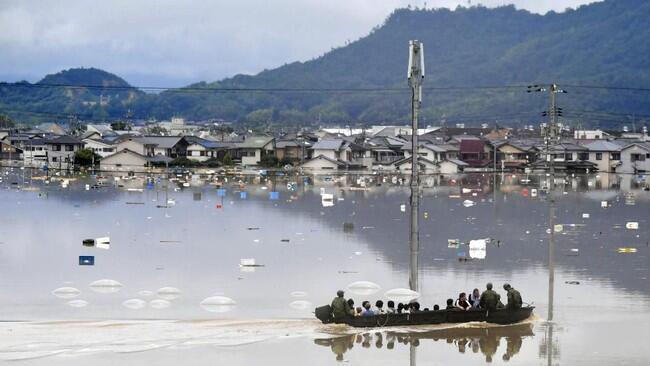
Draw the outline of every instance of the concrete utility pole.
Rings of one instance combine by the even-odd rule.
[[[409,41],[409,62],[407,76],[412,95],[412,170],[410,186],[411,190],[411,217],[410,221],[411,225],[410,234],[410,268],[409,285],[411,290],[418,291],[418,263],[419,241],[419,230],[418,226],[419,214],[419,179],[418,172],[419,168],[418,161],[419,156],[418,151],[418,114],[422,98],[422,84],[425,77],[423,44],[416,40]]]

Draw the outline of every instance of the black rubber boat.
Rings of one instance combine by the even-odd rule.
[[[342,319],[333,319],[331,315],[331,308],[328,304],[315,309],[315,316],[324,323],[341,323],[356,327],[374,327],[397,326],[424,325],[432,324],[455,323],[478,322],[485,322],[504,325],[518,323],[530,317],[534,308],[533,306],[524,307],[515,310],[503,309],[499,309],[491,311],[481,310],[471,310],[467,311],[459,310],[449,310],[425,311],[408,314],[382,314],[373,316],[361,317],[354,317],[350,316]]]

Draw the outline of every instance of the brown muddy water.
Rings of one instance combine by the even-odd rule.
[[[524,302],[536,305],[534,317],[519,325],[501,326],[478,323],[401,328],[356,329],[339,325],[324,325],[313,318],[313,307],[330,302],[336,291],[356,281],[371,281],[382,288],[369,296],[348,289],[347,294],[357,302],[380,299],[388,289],[409,287],[409,187],[405,178],[388,175],[297,177],[231,177],[170,180],[156,177],[149,187],[143,178],[126,179],[75,177],[63,188],[61,179],[44,180],[40,172],[0,170],[0,361],[31,365],[125,365],[148,364],[236,365],[339,364],[370,365],[465,364],[552,365],[644,365],[650,360],[650,301],[649,272],[650,192],[643,190],[650,178],[627,175],[594,175],[556,178],[553,196],[557,230],[551,243],[549,229],[550,202],[547,176],[469,174],[456,177],[422,177],[418,279],[423,307],[430,307],[491,281],[505,298],[501,285],[507,281],[521,292]],[[450,249],[448,238],[464,243],[480,238],[493,238],[481,260],[464,245]],[[82,246],[83,239],[110,237],[108,248]],[[94,256],[94,265],[79,265],[79,256]],[[253,259],[260,267],[240,267],[241,259]],[[332,201],[324,202],[321,193],[334,195]]]

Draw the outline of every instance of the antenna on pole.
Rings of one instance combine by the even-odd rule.
[[[412,94],[411,102],[412,106],[412,167],[410,187],[411,189],[411,215],[410,246],[410,270],[409,285],[411,290],[418,291],[418,263],[419,241],[419,230],[418,226],[419,214],[419,181],[418,174],[419,166],[418,162],[419,158],[418,149],[418,116],[422,98],[422,85],[425,73],[424,66],[424,55],[423,44],[416,40],[409,41],[409,62],[407,74],[408,81]]]

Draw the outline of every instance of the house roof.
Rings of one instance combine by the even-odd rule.
[[[270,143],[275,138],[267,136],[248,136],[244,141],[236,144],[236,148],[245,148],[260,149]]]
[[[412,155],[408,157],[394,162],[395,166],[399,166],[404,164],[406,163],[410,163],[412,159]],[[428,163],[432,165],[437,165],[436,163],[432,161],[422,157],[418,157],[418,162],[422,162],[421,161]]]
[[[187,136],[186,135],[186,139],[190,145],[192,144],[196,144],[208,149],[213,149],[226,148],[231,146],[231,144],[220,142],[208,140],[192,136],[191,137]]]
[[[80,140],[74,137],[66,135],[62,135],[64,136],[55,137],[44,139],[44,143],[47,144],[79,144],[83,145],[83,141]]]
[[[322,139],[314,144],[312,147],[315,150],[340,150],[341,147],[344,141],[341,139]]]
[[[145,145],[153,145],[159,148],[172,148],[177,145],[180,141],[185,138],[181,136],[143,136],[132,139],[139,142]]]
[[[479,139],[474,140],[472,139],[464,139],[460,141],[460,151],[463,153],[482,153],[484,152],[485,142]]]
[[[637,146],[649,151],[650,151],[650,143],[646,142],[636,142],[628,144],[621,148],[621,150],[627,149],[633,146]]]
[[[623,148],[618,144],[603,140],[598,140],[583,145],[591,151],[599,151],[612,152],[619,151]]]
[[[456,159],[448,159],[444,160],[447,161],[456,165],[461,166],[469,166],[469,164],[463,161]]]
[[[101,159],[101,160],[105,160],[109,158],[113,157],[119,154],[131,154],[139,157],[143,159],[148,160],[148,157],[144,155],[140,154],[129,149],[125,148],[114,153],[106,156]]]

